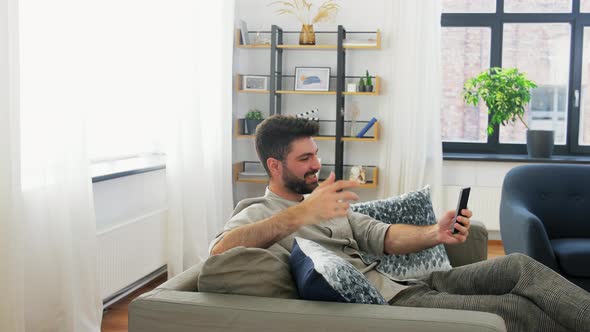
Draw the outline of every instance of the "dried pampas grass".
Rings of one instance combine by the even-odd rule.
[[[302,24],[306,25],[324,22],[332,22],[339,9],[338,4],[333,0],[326,0],[319,6],[315,15],[311,15],[313,5],[311,1],[301,0],[284,0],[282,1],[276,1],[269,4],[270,5],[276,5],[283,6],[275,11],[280,15],[286,14],[293,15]]]

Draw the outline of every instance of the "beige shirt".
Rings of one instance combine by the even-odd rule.
[[[295,237],[301,237],[315,242],[330,250],[350,263],[363,273],[366,277],[379,291],[387,302],[407,286],[397,283],[390,277],[376,270],[377,262],[370,264],[365,263],[360,256],[359,251],[380,255],[384,254],[384,241],[386,232],[390,225],[376,220],[368,216],[350,211],[346,217],[331,219],[318,224],[305,226],[276,243],[290,252]],[[210,251],[222,237],[225,232],[237,227],[253,223],[270,217],[287,208],[298,204],[298,202],[290,201],[275,194],[267,188],[264,197],[245,199],[238,203],[229,222],[225,226],[223,230],[210,245]]]

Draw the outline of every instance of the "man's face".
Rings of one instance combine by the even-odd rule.
[[[291,142],[291,151],[282,163],[282,178],[284,186],[293,192],[301,195],[311,193],[319,185],[317,175],[321,167],[321,164],[318,158],[318,149],[315,141],[311,138],[302,138]]]

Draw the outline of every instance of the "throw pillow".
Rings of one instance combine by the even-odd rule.
[[[295,280],[300,298],[308,300],[373,304],[386,304],[385,300],[374,286],[366,279],[364,275],[348,262],[322,246],[312,241],[296,237],[293,246],[290,259],[292,272]]]
[[[297,291],[291,275],[289,263],[289,252],[280,245],[276,244],[266,249],[239,247],[233,248],[221,254],[209,257],[203,265],[198,281],[198,288],[200,292],[223,293],[268,297],[298,299]]]
[[[371,201],[362,203],[352,204],[351,209],[356,212],[368,215],[373,218],[389,224],[433,225],[437,223],[430,197],[430,187],[427,186],[421,190],[386,199]],[[414,253],[398,255],[385,255],[377,256],[361,252],[361,256],[365,261],[372,262],[381,260],[376,269],[397,279],[408,279],[419,278],[431,272],[448,270],[452,268],[443,244]]]

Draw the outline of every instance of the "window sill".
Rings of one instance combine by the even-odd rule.
[[[503,154],[468,153],[443,153],[443,160],[458,161],[475,161],[498,162],[514,162],[537,163],[552,163],[575,164],[590,164],[590,156],[554,155],[550,158],[531,158],[527,155]]]
[[[110,180],[122,177],[144,173],[164,169],[166,168],[166,157],[162,154],[152,154],[116,160],[96,162],[91,164],[92,183]]]

